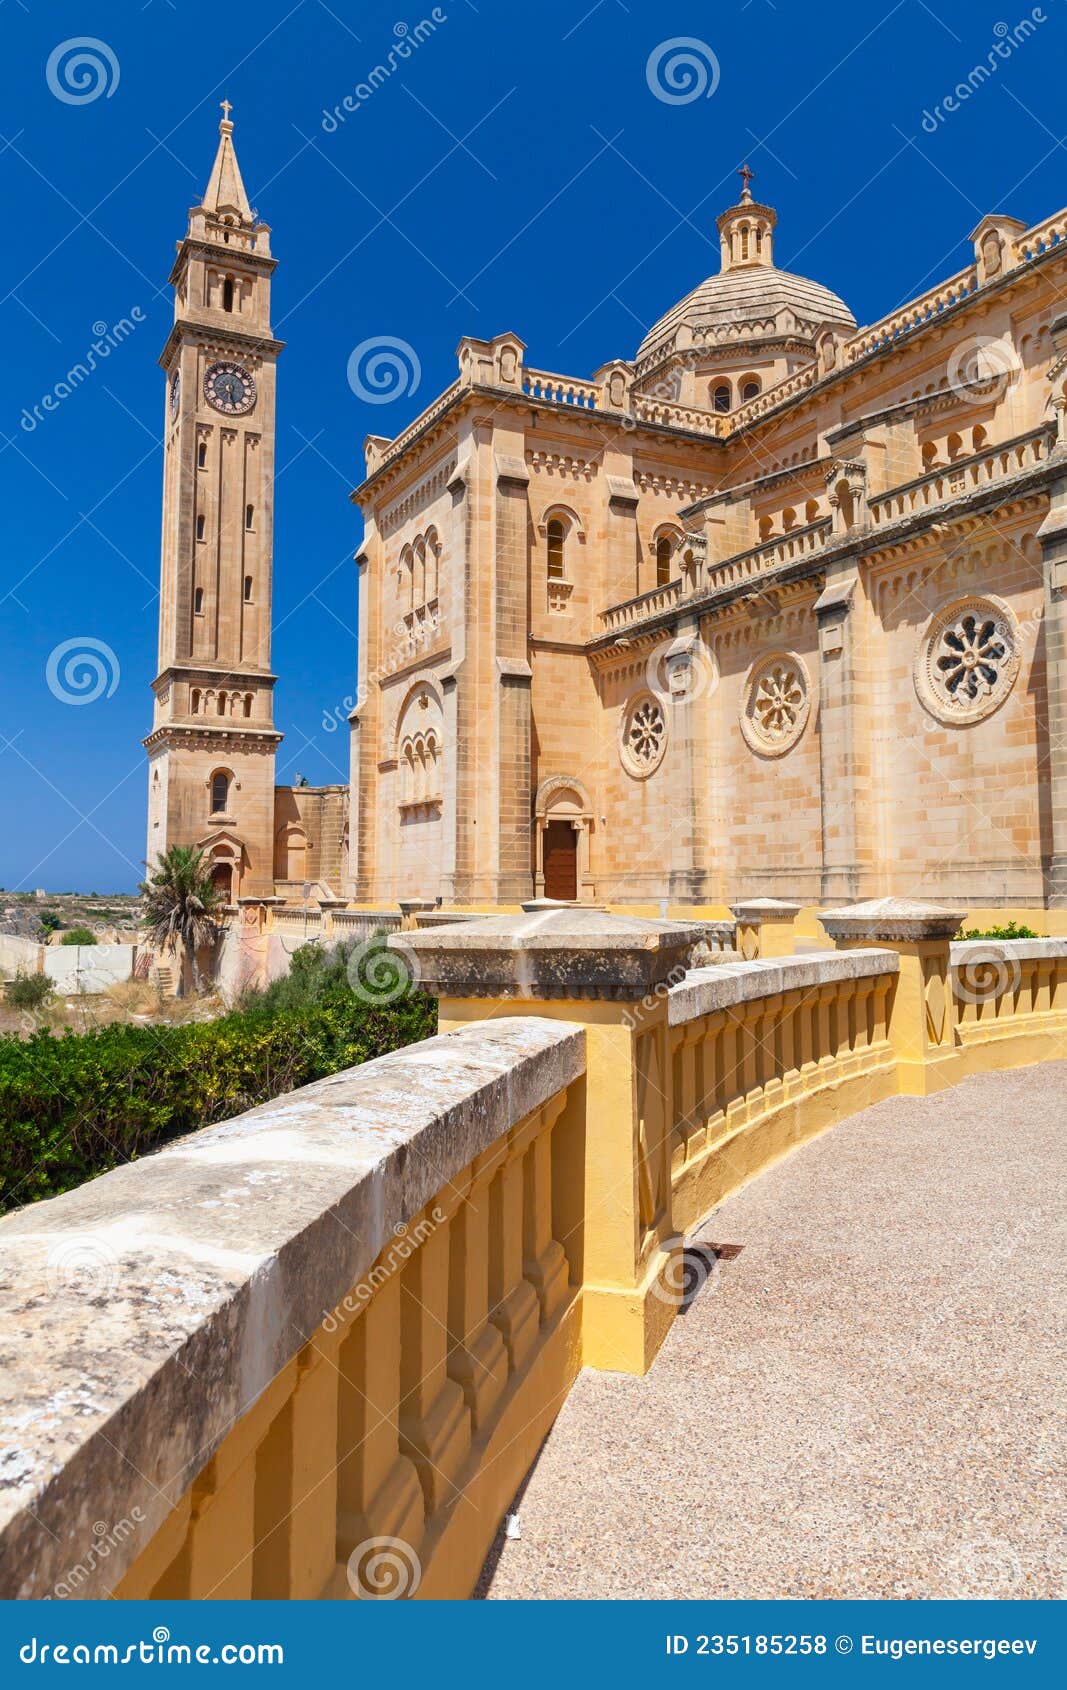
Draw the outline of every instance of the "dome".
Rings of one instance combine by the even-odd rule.
[[[854,331],[856,322],[843,300],[820,283],[775,267],[772,242],[778,217],[772,207],[753,201],[750,189],[752,173],[746,165],[739,173],[744,184],[740,200],[717,217],[721,256],[720,272],[708,278],[660,318],[645,337],[636,355],[638,363],[660,348],[666,352],[678,330],[688,330],[683,344],[741,345],[764,339],[779,339],[787,335],[813,338],[814,331],[824,326]]]
[[[685,325],[696,339],[714,342],[745,341],[782,333],[781,315],[788,310],[804,324],[818,325],[829,323],[855,329],[855,318],[840,297],[818,282],[761,263],[744,268],[733,268],[710,277],[669,310],[646,335],[637,352],[638,363]]]

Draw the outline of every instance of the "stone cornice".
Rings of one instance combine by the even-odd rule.
[[[242,729],[232,726],[210,727],[206,724],[194,726],[177,722],[168,722],[158,726],[141,742],[146,750],[153,751],[163,745],[173,743],[180,749],[193,750],[213,750],[224,743],[229,749],[256,752],[273,752],[284,737],[281,732],[271,729]]]
[[[263,357],[279,355],[287,343],[270,337],[220,326],[193,318],[180,318],[173,324],[158,359],[159,366],[169,370],[175,348],[190,340],[199,341],[208,351],[215,344],[223,350],[232,347]]]

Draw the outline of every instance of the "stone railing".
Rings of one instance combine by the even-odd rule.
[[[394,935],[389,943],[439,1001],[441,1035],[264,1105],[0,1222],[0,1278],[8,1357],[0,1383],[0,1596],[261,1597],[469,1596],[494,1534],[581,1365],[641,1373],[651,1365],[688,1293],[682,1241],[740,1184],[843,1116],[899,1091],[922,1095],[981,1070],[1067,1055],[1067,940],[953,944],[959,913],[886,899],[820,914],[836,951],[789,956],[798,905],[762,897],[736,906],[736,936],[760,934],[761,957],[690,967],[694,947],[728,935],[729,923],[645,921],[592,908],[550,907]],[[106,1556],[95,1525],[109,1522]]]
[[[5,1330],[22,1334],[4,1362],[5,1486],[0,1504],[0,1595],[154,1598],[367,1596],[395,1579],[426,1596],[465,1594],[476,1578],[498,1524],[578,1368],[577,1291],[559,1238],[580,1235],[567,1193],[581,1191],[581,1139],[565,1107],[584,1066],[582,1030],[540,1019],[497,1021],[418,1045],[306,1088],[7,1219],[0,1228]],[[105,1556],[93,1528],[102,1519],[111,1529]]]
[[[729,416],[729,430],[733,431],[748,425],[779,405],[814,387],[822,377],[817,364],[809,364],[735,409]]]
[[[675,401],[648,395],[634,394],[632,398],[632,414],[637,421],[677,428],[714,437],[722,437],[730,432],[731,420],[726,415],[683,405]]]
[[[1067,236],[1067,210],[1061,210],[1027,230],[1012,243],[1013,254],[1022,262],[1027,262],[1040,256],[1052,247],[1060,245]]]
[[[710,563],[705,572],[703,586],[705,591],[725,589],[762,576],[778,568],[823,550],[831,538],[832,520],[828,517],[789,531],[758,546],[717,563]]]
[[[973,293],[978,285],[976,265],[972,264],[954,276],[939,284],[874,324],[862,329],[846,346],[846,356],[848,363],[853,363],[929,322]]]
[[[271,910],[268,917],[268,927],[286,935],[306,933],[311,937],[318,937],[322,931],[324,919],[323,913],[319,908],[283,907]]]
[[[986,1066],[982,1059],[991,1044],[1003,1046],[1011,1040],[1013,1061],[1037,1061],[1056,1056],[1067,1059],[1067,938],[1004,941],[986,940],[954,942],[950,950],[952,991],[957,1039],[967,1066]]]
[[[379,932],[389,933],[399,931],[402,924],[402,917],[398,910],[363,910],[345,909],[328,912],[327,930],[339,940],[350,937],[369,939]]]
[[[1011,477],[1022,474],[1046,461],[1054,439],[1053,425],[1042,426],[998,445],[988,446],[976,453],[934,470],[923,476],[870,499],[868,505],[871,525],[876,528],[903,520],[919,511],[946,503]]]
[[[550,403],[574,406],[586,409],[601,408],[603,395],[599,384],[563,375],[524,368],[522,376],[522,390],[528,397]]]
[[[600,618],[607,630],[615,630],[643,621],[671,608],[681,600],[684,594],[684,587],[680,578],[667,584],[657,587],[600,613]]]
[[[686,1233],[747,1178],[795,1144],[850,1113],[896,1091],[895,1056],[888,1039],[888,1002],[899,964],[894,952],[874,949],[842,955],[779,958],[730,963],[693,971],[669,991],[667,1014],[672,1078],[671,1165],[673,1219],[677,1231]]]

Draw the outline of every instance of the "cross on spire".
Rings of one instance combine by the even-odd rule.
[[[229,122],[231,112],[233,108],[228,99],[224,99],[220,104],[223,114],[223,122]]]
[[[746,161],[737,173],[741,178],[743,183],[741,197],[741,203],[750,203],[752,198],[749,184],[754,177],[754,173],[749,168]]]

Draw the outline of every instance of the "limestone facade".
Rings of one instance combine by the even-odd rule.
[[[395,439],[368,438],[365,480],[353,495],[366,524],[359,561],[359,699],[353,715],[348,894],[373,903],[414,895],[490,905],[541,895],[624,904],[721,903],[764,893],[814,903],[891,895],[1019,907],[1067,903],[1067,436],[1064,432],[1067,319],[1062,320],[1067,215],[1027,229],[1016,219],[986,216],[972,235],[974,258],[962,272],[865,330],[831,290],[775,267],[773,209],[752,201],[746,180],[741,199],[719,219],[723,268],[665,314],[631,359],[608,363],[586,380],[529,369],[517,335],[460,341],[458,380]]]

